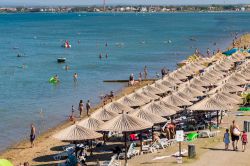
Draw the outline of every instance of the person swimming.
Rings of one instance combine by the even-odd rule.
[[[73,76],[74,82],[77,82],[78,76],[78,74],[76,72]]]
[[[102,59],[102,53],[99,54],[99,59]]]
[[[66,65],[65,68],[65,70],[69,70],[70,69],[68,65]]]

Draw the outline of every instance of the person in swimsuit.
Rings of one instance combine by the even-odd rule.
[[[80,116],[81,117],[84,105],[83,102],[83,100],[80,100],[78,110],[79,108]]]
[[[31,148],[34,147],[34,141],[36,137],[36,130],[34,124],[31,124],[31,128],[30,137]]]
[[[86,104],[87,116],[89,116],[89,112],[91,108],[89,99]]]
[[[235,119],[234,121],[233,119],[232,124],[230,127],[230,131],[232,143],[233,149],[234,151],[239,149],[237,148],[239,147],[237,147],[239,139],[239,135],[236,135],[236,133],[234,133],[234,131],[236,128],[239,132],[240,130],[238,126],[235,122]]]
[[[224,137],[223,138],[225,145],[225,150],[228,150],[230,141],[230,136],[229,131],[230,130],[226,129],[226,133],[224,133]]]
[[[147,66],[145,66],[144,69],[144,79],[147,79],[148,71],[147,70]]]
[[[78,76],[78,74],[76,72],[73,76],[74,83],[75,82],[77,82]]]

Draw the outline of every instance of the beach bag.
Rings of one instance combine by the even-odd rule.
[[[240,136],[241,133],[240,132],[237,128],[234,128],[233,131],[233,135],[238,136]]]

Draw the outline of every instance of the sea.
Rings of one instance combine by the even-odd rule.
[[[194,53],[195,47],[205,54],[208,47],[212,51],[219,49],[225,50],[232,41],[236,33],[240,35],[250,31],[249,21],[250,13],[237,13],[35,13],[13,14],[0,14],[0,140],[0,151],[21,140],[29,138],[30,124],[34,122],[38,134],[43,132],[66,120],[71,113],[72,105],[77,109],[78,104],[81,99],[85,102],[89,99],[92,106],[100,102],[100,96],[107,94],[112,90],[117,93],[126,84],[116,83],[104,83],[103,80],[114,80],[127,79],[132,72],[137,78],[140,71],[141,73],[146,64],[151,79],[164,67],[174,71],[176,64]],[[61,82],[57,84],[49,84],[49,79],[57,74]],[[66,39],[70,42],[71,48],[60,47]],[[60,64],[56,60],[61,57],[66,58],[66,63]],[[73,77],[74,73],[78,73],[78,81],[74,82]],[[64,69],[66,65],[70,67],[69,71]],[[98,59],[101,53],[102,59]]]

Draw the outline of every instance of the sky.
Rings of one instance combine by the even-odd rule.
[[[202,4],[250,4],[250,0],[106,0],[106,4],[108,5],[117,4],[122,4],[141,5],[139,4],[146,5],[173,5],[177,5]],[[103,4],[103,0],[0,0],[0,5],[101,5]]]

